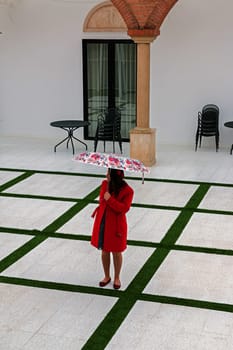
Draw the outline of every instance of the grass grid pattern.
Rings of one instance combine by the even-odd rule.
[[[89,204],[97,203],[97,199],[99,192],[99,186],[82,198],[68,198],[36,195],[7,193],[7,190],[13,186],[38,173],[46,174],[83,177],[102,177],[101,175],[97,175],[82,173],[71,173],[18,169],[0,168],[0,173],[3,171],[23,173],[16,176],[12,179],[0,185],[0,198],[5,197],[42,199],[54,201],[65,201],[73,203],[71,207],[42,230],[16,229],[18,228],[0,226],[0,238],[2,233],[30,235],[32,237],[27,242],[3,258],[0,262],[0,283],[4,283],[56,290],[99,295],[117,298],[116,303],[98,326],[84,345],[82,349],[87,350],[92,349],[101,350],[105,348],[119,328],[137,301],[171,304],[229,312],[233,313],[233,305],[200,300],[196,300],[143,293],[144,289],[163,263],[170,252],[174,250],[180,251],[233,256],[233,250],[213,248],[179,245],[176,243],[194,213],[202,213],[213,214],[220,213],[224,215],[233,215],[233,212],[229,211],[200,209],[198,206],[212,186],[233,187],[233,185],[228,184],[193,182],[195,181],[184,181],[161,179],[144,179],[152,184],[156,182],[178,183],[185,184],[198,185],[196,190],[186,204],[182,207],[167,206],[133,203],[132,206],[140,208],[152,208],[164,210],[174,210],[178,211],[178,215],[160,242],[139,241],[135,240],[128,240],[128,245],[155,248],[150,256],[125,290],[112,290],[89,286],[76,285],[39,280],[33,280],[16,277],[3,276],[5,270],[50,237],[55,237],[62,240],[65,239],[85,241],[89,242],[90,238],[90,233],[79,235],[67,232],[66,234],[55,232]],[[139,178],[130,177],[130,179],[141,181]]]

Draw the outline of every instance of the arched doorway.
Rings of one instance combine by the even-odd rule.
[[[122,24],[122,18],[127,28],[127,33],[137,45],[137,78],[136,127],[130,130],[130,153],[131,157],[139,159],[149,166],[152,166],[156,161],[156,154],[155,129],[151,129],[149,123],[150,97],[150,45],[160,32],[160,26],[170,10],[178,0],[169,0],[165,2],[161,0],[156,1],[146,0],[143,3],[137,0],[133,2],[128,0],[113,0],[101,4],[94,8],[87,17],[85,24],[92,23],[92,30],[97,31],[101,31],[109,25],[108,21],[112,18],[112,30],[117,31],[117,17],[121,23]],[[106,8],[112,16],[103,15]],[[102,18],[103,24],[99,19]],[[112,6],[112,3],[115,7],[115,10]],[[119,13],[121,18],[119,19]]]

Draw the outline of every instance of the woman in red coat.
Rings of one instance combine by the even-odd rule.
[[[100,191],[99,204],[98,208],[94,211],[93,216],[95,218],[91,240],[91,244],[95,247],[102,250],[102,263],[105,275],[103,280],[98,284],[102,287],[106,286],[111,281],[110,272],[110,254],[112,253],[113,257],[114,271],[114,283],[113,285],[115,289],[119,289],[121,285],[120,278],[120,273],[122,265],[122,252],[126,249],[127,243],[127,225],[126,214],[130,208],[132,202],[134,190],[124,181],[124,173],[122,170],[108,169],[107,175],[107,179],[102,182]]]

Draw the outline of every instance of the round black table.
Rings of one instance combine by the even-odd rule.
[[[57,146],[58,146],[64,142],[67,141],[67,149],[70,141],[71,142],[73,153],[74,155],[74,146],[73,139],[74,139],[83,144],[84,145],[85,145],[87,151],[87,144],[82,141],[74,136],[73,134],[76,129],[87,126],[90,124],[88,121],[76,120],[60,120],[58,121],[54,121],[50,123],[51,126],[60,128],[64,130],[68,133],[67,137],[58,143],[54,148],[54,152],[56,152],[56,150]]]
[[[229,122],[224,123],[224,126],[229,128],[233,128],[233,121],[229,121]],[[233,143],[230,150],[230,154],[232,154],[233,148]]]

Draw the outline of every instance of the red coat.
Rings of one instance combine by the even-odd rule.
[[[130,208],[132,202],[134,190],[127,184],[122,188],[117,196],[111,193],[111,197],[106,201],[104,198],[104,194],[107,190],[108,184],[107,180],[103,180],[100,191],[99,205],[93,213],[93,217],[95,217],[91,241],[91,244],[97,248],[98,248],[98,244],[100,227],[101,221],[105,212],[104,242],[103,246],[103,250],[107,252],[121,252],[125,250],[127,245],[127,225],[126,214]]]

